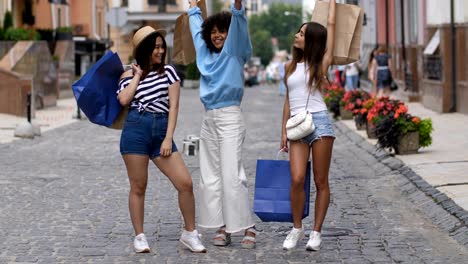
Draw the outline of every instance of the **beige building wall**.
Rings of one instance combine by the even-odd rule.
[[[133,50],[132,43],[133,32],[125,33],[119,28],[114,27],[110,26],[110,39],[112,40],[114,45],[111,48],[112,51],[117,52],[121,60],[125,64],[129,64],[133,58],[132,54]],[[128,0],[128,11],[133,12],[158,13],[158,6],[154,5],[148,5],[148,0]],[[188,1],[184,0],[176,0],[177,5],[167,5],[166,10],[169,13],[174,13],[186,11],[186,5],[188,8]],[[109,8],[121,7],[121,0],[107,0]],[[161,26],[155,21],[146,21],[147,24],[156,28]]]
[[[106,0],[69,0],[70,6],[70,22],[72,27],[78,27],[82,28],[80,35],[95,39],[103,38],[107,38],[107,26],[105,18],[107,5]],[[97,5],[93,8],[93,2]]]

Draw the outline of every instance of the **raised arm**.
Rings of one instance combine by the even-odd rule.
[[[223,48],[227,53],[231,55],[240,57],[246,62],[250,57],[252,53],[252,47],[249,33],[248,28],[247,19],[245,15],[245,8],[242,4],[242,0],[235,0],[234,4],[231,9],[232,14],[231,23],[229,29],[227,38],[225,44]]]
[[[242,0],[235,0],[235,7],[237,10],[241,10],[242,4]]]
[[[329,3],[329,11],[327,25],[327,45],[326,52],[324,56],[322,67],[322,72],[326,73],[328,71],[328,67],[332,64],[333,60],[333,56],[335,41],[335,20],[336,0],[330,0]]]
[[[200,9],[197,5],[197,0],[189,0],[189,3],[190,7],[187,13],[188,13],[189,19],[189,23],[190,29],[194,43],[195,48],[198,54],[201,49],[206,48],[206,44],[202,36],[202,27],[203,21],[202,14]]]

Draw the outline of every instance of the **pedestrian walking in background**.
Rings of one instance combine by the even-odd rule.
[[[335,67],[337,67],[339,78],[340,79],[336,81],[340,84],[340,86],[344,88],[346,84],[346,80],[345,75],[346,66],[344,65],[338,65]]]
[[[384,46],[380,46],[378,50],[373,62],[374,66],[377,70],[376,78],[377,90],[377,97],[389,96],[391,91],[390,90],[390,86],[392,81],[391,62],[390,56],[387,52],[387,50]]]
[[[373,96],[377,96],[377,85],[376,81],[377,65],[376,65],[373,63],[374,59],[377,54],[377,52],[378,48],[374,48],[370,54],[370,55],[367,67],[368,67],[368,79],[371,81],[372,85],[372,94]]]
[[[345,88],[348,92],[354,90],[358,88],[359,76],[360,66],[358,62],[356,62],[346,65],[345,70],[346,85]]]
[[[132,64],[132,69],[123,73],[119,84],[118,99],[123,106],[129,106],[129,111],[121,134],[120,151],[126,166],[130,184],[129,201],[129,207],[130,215],[135,232],[134,247],[136,252],[149,252],[150,248],[143,230],[145,193],[148,179],[148,166],[150,160],[166,175],[178,191],[179,207],[184,219],[185,228],[180,238],[181,243],[188,247],[192,252],[206,252],[195,227],[195,206],[192,180],[187,168],[173,141],[173,136],[176,125],[178,113],[180,88],[180,80],[174,67],[164,63],[167,53],[167,46],[164,37],[166,33],[162,28],[156,30],[149,25],[138,30],[133,37],[134,54],[137,64]]]
[[[315,207],[314,227],[310,234],[306,249],[315,251],[320,249],[321,241],[321,229],[329,206],[330,196],[328,177],[335,135],[328,111],[323,99],[322,93],[329,67],[333,60],[333,53],[335,38],[335,0],[331,0],[329,4],[328,24],[327,28],[317,23],[311,22],[303,24],[295,36],[292,61],[288,62],[286,66],[286,78],[287,91],[283,109],[281,149],[288,150],[290,154],[291,182],[291,190],[290,194],[293,219],[293,228],[283,242],[283,248],[287,250],[293,249],[304,236],[304,229],[302,221],[305,199],[304,187],[308,160],[312,152],[313,174],[317,192],[316,196]],[[316,128],[313,133],[299,140],[290,141],[289,150],[286,131],[287,119],[305,110],[312,114],[314,123]]]
[[[242,161],[242,145],[244,141],[246,130],[240,107],[244,91],[243,66],[251,56],[252,49],[244,7],[240,0],[236,0],[231,8],[232,13],[223,12],[210,16],[203,22],[200,9],[196,5],[197,0],[189,0],[190,7],[188,11],[191,31],[196,51],[197,65],[201,74],[200,97],[205,109],[200,135],[200,167],[201,173],[199,197],[199,226],[206,228],[217,228],[217,234],[213,240],[214,245],[221,246],[228,246],[231,242],[231,234],[244,230],[244,237],[241,242],[243,248],[254,248],[256,243],[256,234],[248,197],[247,180]]]

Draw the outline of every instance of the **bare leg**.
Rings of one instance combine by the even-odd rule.
[[[127,170],[129,180],[130,184],[129,201],[129,210],[131,219],[134,229],[136,235],[143,233],[144,213],[144,205],[148,174],[148,170],[149,156],[125,154],[123,157]]]
[[[330,191],[328,178],[333,146],[334,138],[330,137],[322,137],[322,139],[315,141],[312,145],[313,172],[314,176],[314,180],[316,187],[317,191],[315,205],[315,221],[313,230],[319,232],[320,232],[323,223],[326,215],[330,200]]]
[[[178,152],[173,152],[170,156],[166,157],[158,157],[152,160],[159,169],[160,169],[163,174],[165,174],[172,183],[178,192],[179,207],[183,216],[185,225],[185,229],[190,232],[195,229],[195,206],[193,188],[192,180],[188,170],[182,158]]]
[[[291,186],[290,195],[292,211],[294,228],[298,228],[298,229],[302,227],[302,219],[305,201],[305,195],[304,188],[307,165],[310,153],[310,150],[308,145],[299,141],[290,141],[290,157],[291,179]]]

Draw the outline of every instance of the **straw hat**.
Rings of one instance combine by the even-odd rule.
[[[164,37],[166,36],[166,31],[163,29],[154,29],[154,28],[150,26],[146,26],[142,28],[141,28],[134,34],[133,39],[133,47],[134,47],[133,51],[133,55],[135,58],[136,51],[139,45],[148,37],[154,34],[159,33]]]

